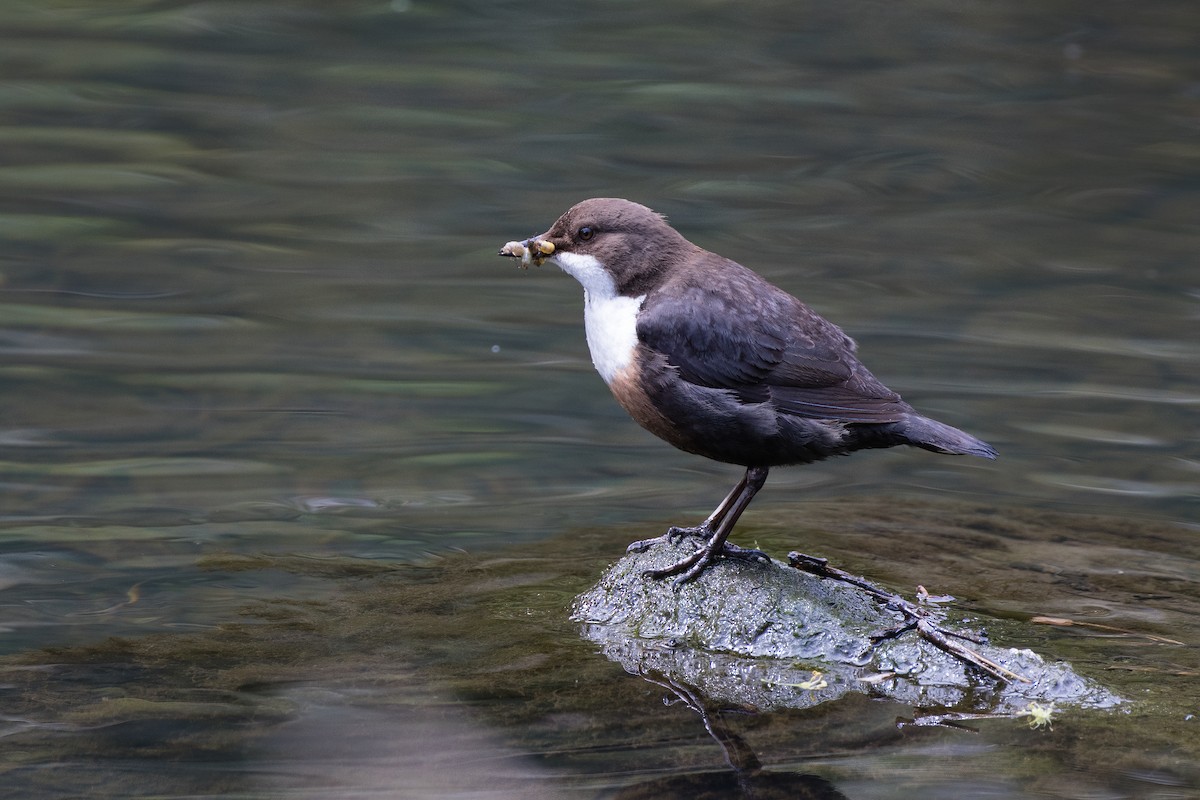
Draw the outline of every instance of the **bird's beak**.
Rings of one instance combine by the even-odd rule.
[[[505,244],[499,251],[499,255],[514,258],[520,258],[520,268],[527,269],[531,263],[539,267],[544,260],[555,252],[555,245],[547,240],[536,236],[522,241],[511,241]]]

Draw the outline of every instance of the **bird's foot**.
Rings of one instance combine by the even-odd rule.
[[[745,548],[726,542],[723,549],[719,554],[722,557],[748,561],[753,562],[770,563],[771,557],[763,551],[753,548]]]
[[[695,579],[718,558],[734,558],[740,560],[755,562],[770,562],[770,556],[759,550],[741,547],[727,543],[719,543],[715,546],[711,541],[686,557],[664,568],[644,571],[643,575],[653,579],[660,579],[674,575],[678,575],[673,582],[673,587],[677,590],[683,585]]]
[[[664,568],[653,570],[648,570],[643,573],[646,578],[660,579],[675,575],[679,575],[673,582],[673,587],[677,590],[684,584],[696,578],[715,558],[709,547],[705,546],[698,549],[690,555]]]
[[[627,546],[626,553],[642,553],[659,543],[676,544],[686,537],[694,537],[704,540],[710,539],[713,533],[710,527],[704,524],[692,527],[685,527],[673,526],[663,535],[633,542]]]
[[[704,523],[690,527],[674,526],[670,527],[664,535],[669,543],[676,543],[687,537],[694,537],[706,540],[711,539],[714,532],[710,525]]]

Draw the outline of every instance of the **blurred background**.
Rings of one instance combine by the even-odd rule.
[[[612,534],[593,555],[616,560],[623,542],[704,517],[740,471],[675,451],[629,421],[592,370],[584,341],[580,287],[551,267],[521,273],[495,254],[501,243],[543,231],[568,206],[589,196],[624,196],[662,211],[693,242],[742,262],[797,295],[858,339],[864,363],[921,411],[989,440],[1002,454],[995,464],[894,449],[775,473],[735,540],[790,534],[811,503],[836,503],[847,520],[863,502],[962,503],[1003,516],[1010,510],[1095,514],[1128,534],[1120,559],[1172,580],[1171,617],[1136,590],[1105,607],[1118,623],[1196,619],[1200,275],[1200,55],[1191,3],[849,3],[607,2],[566,7],[522,1],[50,2],[0,6],[0,653],[10,656],[125,637],[212,630],[253,600],[327,599],[341,584],[309,571],[215,569],[206,557],[265,554],[403,564],[447,553],[533,552],[576,530]],[[51,762],[27,754],[4,768],[43,772]],[[56,724],[47,714],[16,726]]]

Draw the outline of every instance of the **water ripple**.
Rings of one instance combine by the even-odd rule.
[[[1140,481],[1103,476],[1062,473],[1034,473],[1030,478],[1044,484],[1072,489],[1111,495],[1151,498],[1169,498],[1200,497],[1200,487],[1193,483],[1173,483]]]

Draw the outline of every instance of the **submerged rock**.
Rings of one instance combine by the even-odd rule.
[[[853,585],[804,572],[777,561],[766,563],[723,558],[695,580],[676,589],[670,580],[653,580],[642,574],[679,560],[695,544],[686,540],[677,543],[657,542],[643,553],[630,553],[606,571],[598,583],[575,599],[572,618],[583,625],[583,634],[628,671],[655,681],[694,688],[717,703],[749,706],[759,710],[808,707],[855,692],[931,709],[952,710],[959,713],[1016,716],[1050,705],[1101,708],[1118,705],[1122,698],[1074,672],[1066,662],[1049,663],[1032,651],[962,641],[972,652],[1021,677],[1002,681],[942,650],[912,629],[892,638],[871,638],[905,625],[904,613]],[[954,630],[942,622],[941,629],[957,641],[956,633],[978,637],[977,632]],[[930,618],[941,621],[942,612],[931,608]]]

